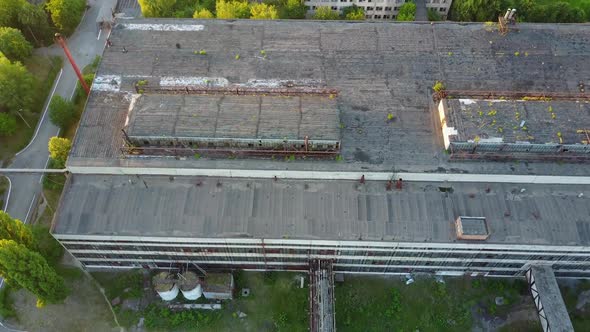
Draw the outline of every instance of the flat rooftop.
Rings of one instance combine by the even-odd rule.
[[[441,80],[451,90],[563,92],[579,93],[579,82],[590,86],[590,67],[587,62],[590,51],[590,24],[518,24],[506,37],[482,23],[464,24],[447,23],[431,24],[377,22],[330,22],[296,21],[140,19],[119,21],[110,35],[113,46],[105,50],[68,162],[70,166],[125,166],[189,168],[291,169],[312,170],[350,170],[436,172],[590,175],[590,166],[548,163],[487,163],[449,162],[449,156],[444,153],[430,89],[436,80]],[[201,159],[197,160],[177,160],[173,158],[125,158],[120,151],[123,141],[121,134],[137,80],[158,81],[180,79],[234,85],[270,86],[279,81],[313,81],[340,91],[335,99],[339,112],[342,162],[318,161],[299,161],[287,164],[279,161]]]
[[[386,191],[384,182],[324,181],[183,177],[77,175],[73,174],[66,185],[60,206],[55,218],[52,232],[57,238],[61,235],[102,235],[204,238],[276,238],[342,240],[363,240],[447,243],[457,241],[454,222],[458,216],[485,217],[491,235],[484,243],[556,245],[590,245],[590,190],[589,186],[531,185],[522,186],[506,184],[430,183],[406,183],[401,191]]]
[[[481,143],[489,142],[500,143],[563,144],[575,144],[586,145],[590,144],[590,103],[586,102],[562,101],[529,101],[454,99],[446,100],[448,107],[447,126],[454,127],[457,131],[457,135],[450,141],[461,141],[465,142],[477,140]]]
[[[129,113],[129,121],[126,131],[131,138],[149,137],[221,139],[225,138],[244,139],[304,140],[306,136],[312,139],[339,141],[340,131],[336,102],[333,98],[317,96],[255,96],[229,95],[225,96],[148,94],[138,97]]]

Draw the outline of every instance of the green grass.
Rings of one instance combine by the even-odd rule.
[[[582,331],[587,330],[590,325],[590,304],[586,304],[586,306],[580,310],[576,309],[577,300],[580,293],[584,291],[590,290],[590,281],[586,280],[582,280],[577,284],[575,288],[571,287],[566,287],[564,286],[560,287],[561,293],[568,311],[575,331]]]
[[[514,282],[509,280],[448,278],[445,284],[441,284],[432,279],[418,279],[412,284],[406,286],[404,281],[397,278],[365,277],[348,277],[344,283],[335,285],[337,327],[338,331],[381,331],[385,330],[400,331],[470,331],[473,324],[472,310],[474,309],[492,316],[504,316],[511,310],[511,305],[519,303],[521,295],[528,296],[524,279]],[[495,307],[494,300],[496,296],[504,296],[506,305]]]
[[[105,290],[105,294],[110,301],[118,296],[121,300],[131,298],[140,298],[143,293],[143,270],[137,269],[116,273],[110,272],[95,272],[91,274]],[[125,292],[126,288],[129,291]]]
[[[3,319],[14,318],[18,318],[15,310],[13,301],[10,295],[12,289],[10,285],[6,285],[0,289],[0,316]]]
[[[22,112],[23,117],[30,126],[30,129],[21,118],[17,116],[17,131],[13,136],[3,137],[0,141],[0,161],[4,161],[2,166],[6,166],[16,153],[25,147],[29,142],[34,134],[35,128],[43,112],[43,107],[58,73],[62,66],[62,59],[59,57],[46,57],[37,55],[33,55],[24,61],[24,65],[38,81],[38,85],[34,91],[37,91],[34,104],[30,112]]]
[[[187,310],[179,312],[172,312],[164,308],[162,301],[156,301],[141,313],[123,309],[119,306],[114,307],[121,326],[130,327],[137,324],[140,317],[146,317],[146,325],[152,331],[165,331],[198,327],[198,331],[308,331],[308,291],[307,284],[303,289],[299,288],[299,274],[284,272],[263,273],[249,272],[236,272],[234,275],[237,293],[243,288],[249,288],[251,292],[250,296],[244,298],[239,296],[233,300],[223,302],[222,310],[213,312],[205,310]],[[141,269],[122,273],[97,272],[92,274],[104,288],[109,300],[121,294],[126,287],[130,287],[130,275],[141,275]],[[248,317],[241,319],[237,317],[237,311],[246,313]],[[183,300],[180,293],[177,300],[183,303],[195,302]],[[207,302],[203,297],[196,302]]]

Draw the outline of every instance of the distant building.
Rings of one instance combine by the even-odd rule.
[[[384,19],[384,20],[396,18],[400,8],[403,4],[410,0],[305,0],[304,3],[311,15],[317,7],[323,6],[327,6],[334,10],[341,11],[343,8],[355,5],[364,9],[366,19]],[[432,9],[438,12],[443,19],[446,19],[453,0],[425,0],[425,2],[427,9]]]

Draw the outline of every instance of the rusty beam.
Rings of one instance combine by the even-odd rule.
[[[469,98],[492,99],[505,99],[514,100],[514,99],[547,101],[552,100],[590,100],[590,94],[583,92],[578,93],[560,92],[517,91],[485,91],[463,90],[446,90],[448,96],[455,98]]]

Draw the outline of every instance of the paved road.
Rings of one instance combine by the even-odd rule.
[[[47,113],[47,105],[53,95],[60,95],[67,99],[71,99],[77,83],[77,78],[68,61],[63,54],[63,50],[55,45],[51,47],[34,51],[46,55],[56,55],[64,58],[64,67],[58,76],[44,107],[44,111],[33,138],[27,147],[20,151],[8,168],[45,168],[48,161],[49,154],[47,148],[50,137],[55,136],[59,133],[59,128],[52,124]],[[96,21],[100,7],[100,0],[88,0],[89,7],[74,35],[67,40],[71,52],[80,68],[92,62],[96,55],[102,54],[108,33],[101,33],[99,38]],[[42,190],[41,175],[37,174],[28,175],[24,174],[8,176],[11,184],[6,210],[12,217],[20,219],[26,223],[32,209],[35,197]],[[0,321],[0,332],[9,331],[18,331],[5,326]],[[4,281],[0,279],[0,288]]]
[[[54,95],[59,95],[67,99],[71,98],[76,86],[77,78],[67,59],[63,55],[63,51],[57,44],[51,47],[35,51],[43,54],[56,55],[64,57],[64,66],[53,87],[52,92],[46,103],[41,121],[38,125],[36,134],[28,146],[15,157],[9,168],[45,168],[49,157],[47,146],[50,137],[58,135],[59,128],[52,124],[46,111],[50,98]],[[100,34],[98,39],[98,31],[95,23],[100,7],[100,2],[92,0],[88,2],[91,7],[85,14],[83,19],[75,34],[66,41],[79,67],[82,68],[93,61],[96,55],[102,54],[108,32]],[[34,196],[41,191],[41,175],[19,175],[9,175],[12,184],[9,201],[6,210],[12,217],[27,221],[33,206]]]

